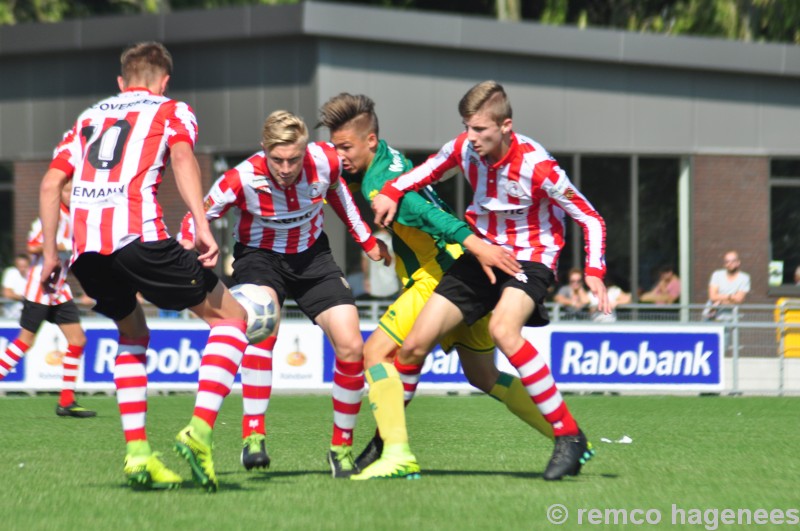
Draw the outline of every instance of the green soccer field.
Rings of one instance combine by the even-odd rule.
[[[494,529],[543,529],[626,528],[633,525],[591,523],[589,510],[640,510],[633,518],[661,518],[658,528],[716,529],[690,518],[710,509],[798,510],[800,398],[613,396],[567,396],[568,403],[598,452],[579,477],[553,483],[541,479],[552,445],[505,410],[503,405],[483,396],[418,396],[408,409],[411,443],[424,473],[420,480],[383,480],[364,482],[331,479],[325,459],[332,417],[330,399],[324,396],[274,396],[267,421],[271,470],[249,474],[239,465],[241,396],[233,395],[226,401],[215,432],[215,464],[221,487],[217,494],[204,494],[188,480],[178,492],[132,492],[125,484],[122,469],[124,443],[113,397],[82,397],[81,404],[99,411],[95,419],[58,418],[54,415],[55,397],[0,397],[0,526],[4,529]],[[188,422],[194,401],[191,395],[150,397],[148,419],[150,441],[171,468],[189,478],[188,466],[172,452],[172,437]],[[359,451],[375,429],[366,401],[357,428],[356,446]],[[548,521],[548,508],[559,503],[569,512],[566,525],[555,526]],[[602,437],[616,441],[625,435],[633,439],[630,444],[600,442]],[[740,528],[718,523],[720,529]]]

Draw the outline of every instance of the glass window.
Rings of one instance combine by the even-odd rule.
[[[783,284],[795,284],[795,272],[800,265],[800,210],[797,206],[800,202],[800,159],[773,159],[771,163],[770,218],[771,260],[783,261]]]
[[[631,216],[630,157],[584,156],[581,160],[580,190],[604,218],[606,226],[606,260],[608,273],[617,285],[626,291],[630,291],[631,265]],[[581,241],[581,258],[578,265],[583,266],[583,240],[581,228],[572,221],[569,225],[569,230],[576,231]],[[560,272],[560,279],[564,276]]]
[[[678,181],[681,162],[676,158],[643,158],[639,158],[638,193],[638,259],[639,287],[645,290],[650,290],[658,280],[658,270],[664,267],[671,267],[677,274],[679,263],[678,230]]]
[[[11,163],[0,163],[0,267],[11,265],[14,252],[14,238],[13,229],[14,225],[13,186],[13,169]]]

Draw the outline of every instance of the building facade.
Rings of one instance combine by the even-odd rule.
[[[4,254],[24,251],[26,233],[37,212],[38,185],[56,142],[84,107],[116,91],[119,52],[127,43],[157,39],[167,45],[176,60],[169,94],[191,104],[201,126],[197,150],[206,186],[222,169],[257,150],[263,119],[280,107],[302,115],[313,128],[319,106],[338,92],[364,93],[375,99],[384,139],[420,161],[462,130],[456,102],[476,82],[493,78],[504,85],[514,108],[514,129],[539,141],[550,150],[608,222],[608,269],[615,283],[630,291],[649,290],[661,266],[673,266],[683,281],[683,302],[704,302],[710,272],[722,266],[722,253],[736,248],[754,284],[749,302],[769,302],[787,291],[800,260],[800,80],[800,50],[797,46],[745,43],[702,38],[656,36],[608,30],[560,27],[340,4],[309,2],[290,6],[258,6],[129,17],[104,17],[53,24],[30,24],[0,28],[0,231],[5,231]],[[358,249],[349,244],[345,228],[330,215],[327,227],[337,260],[350,273],[358,268]],[[174,231],[185,210],[168,175],[161,192],[169,227]],[[562,271],[581,263],[582,237],[573,224],[560,266]],[[442,194],[461,212],[469,196],[463,178],[441,184]],[[768,266],[772,260],[784,263],[783,288],[768,286]],[[317,139],[327,139],[327,130],[314,130]],[[230,231],[221,228],[224,245]]]

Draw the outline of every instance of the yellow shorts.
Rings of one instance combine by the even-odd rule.
[[[421,279],[417,279],[413,285],[402,293],[381,318],[379,322],[379,327],[400,346],[405,340],[424,305],[431,296],[439,281],[431,276],[426,276]],[[470,326],[463,322],[441,340],[439,345],[446,353],[458,346],[462,346],[474,352],[479,353],[494,354],[495,346],[488,331],[490,313]]]

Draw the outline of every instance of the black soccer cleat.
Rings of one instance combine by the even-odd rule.
[[[57,416],[65,417],[88,418],[96,416],[96,412],[83,407],[77,404],[74,400],[72,403],[66,406],[57,405],[56,410]]]
[[[351,446],[344,445],[340,446],[332,446],[328,452],[327,459],[331,469],[331,474],[333,478],[349,478],[350,476],[359,472],[355,465],[354,459],[353,459]]]
[[[355,460],[356,468],[360,471],[362,471],[381,457],[384,444],[382,438],[376,433],[364,449]]]
[[[248,471],[254,468],[258,468],[265,469],[269,468],[271,462],[266,450],[265,442],[266,438],[265,435],[253,432],[243,440],[243,448],[241,454],[241,463],[244,467]]]
[[[553,454],[543,475],[544,480],[559,480],[566,476],[577,476],[580,472],[582,465],[586,463],[595,453],[591,444],[587,440],[583,432],[579,430],[579,434],[575,436],[566,436],[556,437]]]

